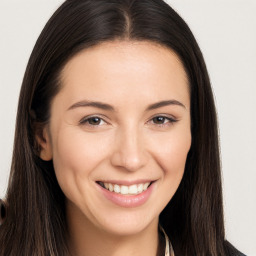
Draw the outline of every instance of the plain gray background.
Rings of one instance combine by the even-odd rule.
[[[250,0],[169,0],[168,3],[186,20],[198,41],[206,60],[215,96],[219,120],[224,193],[226,231],[228,239],[243,252],[248,255],[256,255],[256,117],[256,0]],[[11,160],[16,111],[19,91],[26,65],[35,42],[47,20],[62,1],[58,0],[0,0],[0,116],[1,120],[0,131],[0,197],[4,197],[6,189]]]

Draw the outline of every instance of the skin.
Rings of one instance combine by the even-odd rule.
[[[70,60],[65,66],[61,74],[62,88],[53,101],[51,107],[51,117],[49,123],[43,130],[43,138],[37,137],[42,149],[40,155],[43,160],[53,160],[55,170],[58,182],[66,197],[67,219],[69,231],[69,245],[74,255],[157,255],[158,237],[158,223],[159,215],[177,190],[183,175],[187,155],[191,145],[190,118],[190,105],[189,86],[185,71],[177,55],[169,49],[150,42],[115,41],[101,44],[82,51]],[[149,198],[144,204],[136,207],[121,207],[108,200],[100,191],[96,181],[120,180],[135,181],[142,179],[149,179],[154,181],[154,186]],[[95,101],[110,104],[115,110],[102,109],[94,106],[81,106],[80,101]],[[147,110],[148,106],[155,103],[172,100],[171,104]],[[89,122],[87,117],[97,116],[99,122]],[[159,116],[168,117],[158,120]]]

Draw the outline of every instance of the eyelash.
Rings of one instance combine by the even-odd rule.
[[[159,118],[159,117],[164,119],[164,121],[168,121],[167,123],[155,124],[159,127],[169,126],[174,124],[174,123],[178,121],[177,119],[170,117],[168,117],[163,115],[159,115],[150,119],[149,121],[153,121],[154,119]],[[99,119],[100,122],[103,121],[106,123],[107,123],[104,119],[98,116],[89,116],[91,117],[86,117],[80,120],[79,124],[83,125],[87,125],[93,127],[97,127],[101,125],[97,124],[95,125],[88,123],[92,120],[95,119]]]
[[[157,118],[164,118],[165,121],[169,121],[167,123],[155,124],[160,127],[172,125],[179,120],[173,118],[162,115],[159,115],[154,117],[150,120],[153,120]]]
[[[96,126],[100,126],[98,125],[93,125],[89,123],[89,121],[97,118],[98,119],[102,121],[102,120],[106,123],[108,122],[104,121],[104,119],[98,116],[92,116],[90,117],[83,118],[82,121],[81,119],[79,123],[82,125]]]

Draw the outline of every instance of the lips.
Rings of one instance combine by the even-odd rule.
[[[147,180],[147,181],[134,182],[134,183],[130,182],[126,182],[108,181],[109,182],[103,181],[97,181],[98,187],[105,198],[109,200],[113,203],[119,206],[124,207],[135,207],[143,205],[149,198],[154,188],[155,183],[156,182]]]

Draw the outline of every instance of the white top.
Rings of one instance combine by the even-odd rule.
[[[165,256],[175,256],[174,253],[172,245],[167,235],[162,227],[160,226],[161,229],[165,237]]]

